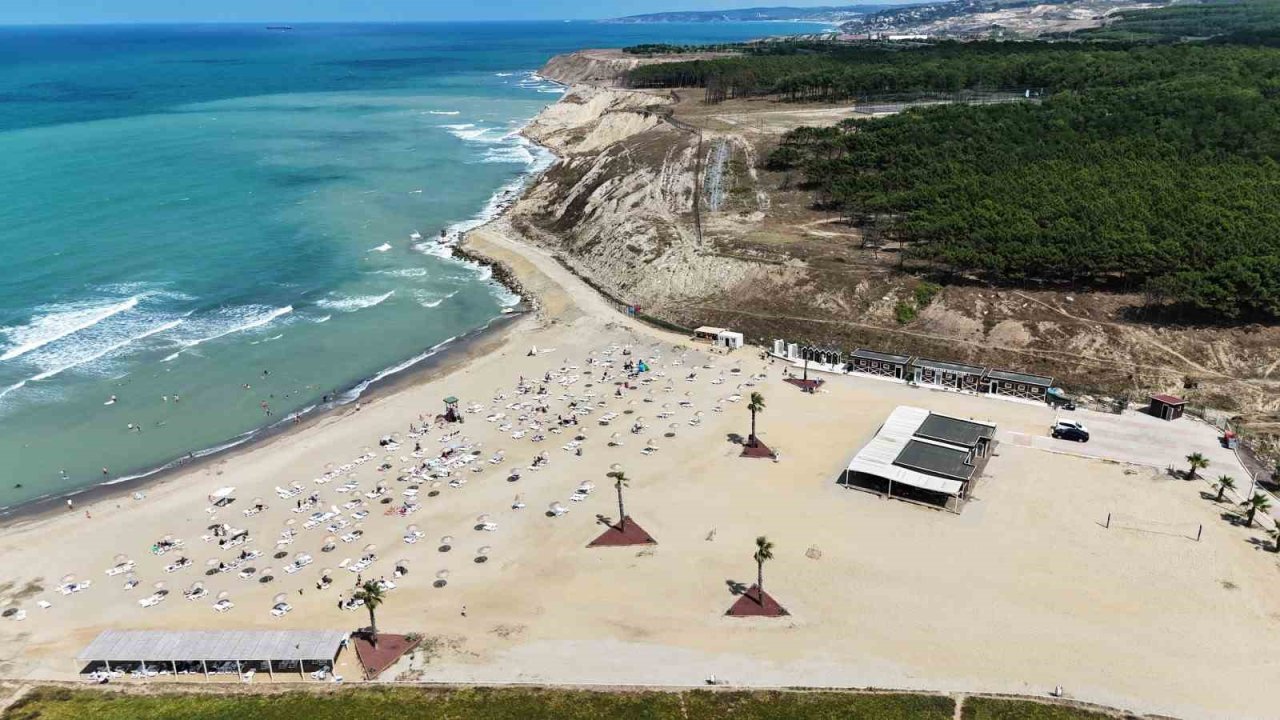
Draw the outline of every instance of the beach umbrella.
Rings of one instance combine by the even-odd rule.
[[[324,545],[322,547],[322,551],[327,552],[332,551],[336,546],[336,536],[330,535],[325,537],[324,541]]]
[[[273,572],[272,568],[266,568],[260,573],[259,583],[266,583],[270,582],[274,579]]]
[[[486,513],[483,513],[476,517],[476,522],[479,524],[484,524],[490,522],[490,515]]]
[[[323,467],[326,473],[331,473],[336,465],[332,462],[326,462]]]
[[[285,602],[287,597],[286,593],[281,592],[276,594],[273,598],[273,604],[279,604]]]
[[[294,561],[300,561],[304,559],[309,558],[308,554],[304,552],[299,552],[294,555]]]
[[[371,553],[375,552],[377,548],[376,544],[367,544],[364,548],[364,553]]]
[[[296,524],[296,522],[297,522],[295,518],[290,518],[286,520],[284,524],[286,527],[290,527]]]
[[[219,564],[220,560],[217,558],[211,558],[205,562],[207,568],[216,568]]]
[[[75,574],[67,574],[62,577],[62,583],[67,584],[74,583],[76,578]]]
[[[158,581],[152,584],[153,589],[158,591],[165,590],[167,586],[164,581]]]
[[[197,581],[190,586],[189,591],[193,594],[204,588],[204,583]]]
[[[614,463],[610,465],[611,474],[619,472],[623,469],[620,463]]]
[[[443,569],[438,571],[435,575],[438,580],[447,580],[450,574],[449,570]]]
[[[121,553],[115,555],[113,560],[116,565],[121,565],[127,563],[129,559],[127,555]]]
[[[491,550],[491,546],[482,546],[477,549],[477,557],[486,557],[490,554]]]
[[[410,524],[406,529],[406,534],[412,535],[418,533],[419,529],[418,525],[414,524]]]
[[[6,607],[3,612],[0,612],[0,617],[8,618],[16,615],[19,611],[19,607],[15,605],[11,605]]]
[[[257,506],[264,504],[264,499],[259,496],[252,499],[252,505]]]
[[[549,510],[554,513],[558,514],[564,510],[563,505],[558,501],[553,501],[549,506]]]
[[[215,596],[217,600],[222,600],[229,599],[230,595],[229,591],[221,591]]]
[[[453,540],[452,536],[447,535],[440,538],[440,551],[445,552],[451,549],[452,544]]]

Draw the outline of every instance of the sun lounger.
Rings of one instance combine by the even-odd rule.
[[[234,607],[234,603],[227,599],[222,599],[213,604],[212,607],[215,611],[220,613],[228,611]]]
[[[277,603],[270,612],[273,617],[282,617],[290,612],[293,608],[287,603]]]
[[[113,576],[130,572],[134,569],[135,565],[134,561],[127,561],[129,562],[122,563],[106,570],[106,575]]]

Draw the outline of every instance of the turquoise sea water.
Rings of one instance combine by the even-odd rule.
[[[0,509],[139,474],[191,453],[248,439],[258,430],[306,409],[356,397],[367,381],[412,364],[455,338],[495,320],[516,299],[491,282],[485,270],[449,258],[433,241],[443,228],[452,234],[484,219],[549,158],[514,132],[562,90],[532,73],[555,52],[646,42],[711,42],[814,30],[798,24],[608,25],[586,23],[303,25],[287,32],[247,26],[0,28]]]

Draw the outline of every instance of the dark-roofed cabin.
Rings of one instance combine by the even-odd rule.
[[[912,361],[914,383],[951,389],[978,392],[982,389],[982,379],[987,371],[983,367],[919,358]]]
[[[1155,417],[1170,421],[1180,418],[1183,414],[1186,401],[1178,397],[1165,394],[1158,394],[1150,396],[1149,414]]]
[[[888,354],[860,348],[850,354],[847,369],[852,372],[857,372],[899,379],[903,379],[907,377],[912,358],[909,356]]]
[[[1053,386],[1053,378],[1017,372],[1000,370],[990,370],[986,377],[988,393],[1023,399],[1046,402],[1048,389]]]
[[[962,419],[931,412],[925,420],[914,433],[914,437],[941,442],[969,449],[974,456],[981,457],[986,456],[989,445],[994,436],[995,427],[990,424]]]
[[[897,466],[936,476],[960,481],[966,483],[971,479],[975,471],[974,458],[971,452],[946,444],[925,439],[910,439],[892,463]]]

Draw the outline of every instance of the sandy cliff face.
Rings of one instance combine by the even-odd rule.
[[[698,135],[668,123],[662,110],[671,100],[662,96],[636,92],[576,86],[558,103],[548,108],[525,130],[528,137],[552,149],[561,157],[512,209],[509,221],[533,240],[560,252],[564,261],[576,271],[615,296],[658,312],[749,280],[762,272],[755,264],[714,256],[699,235],[693,214],[700,166]]]
[[[543,77],[568,85],[588,83],[599,85],[613,85],[625,73],[642,63],[639,58],[625,56],[621,52],[584,50],[553,57],[539,72]]]

